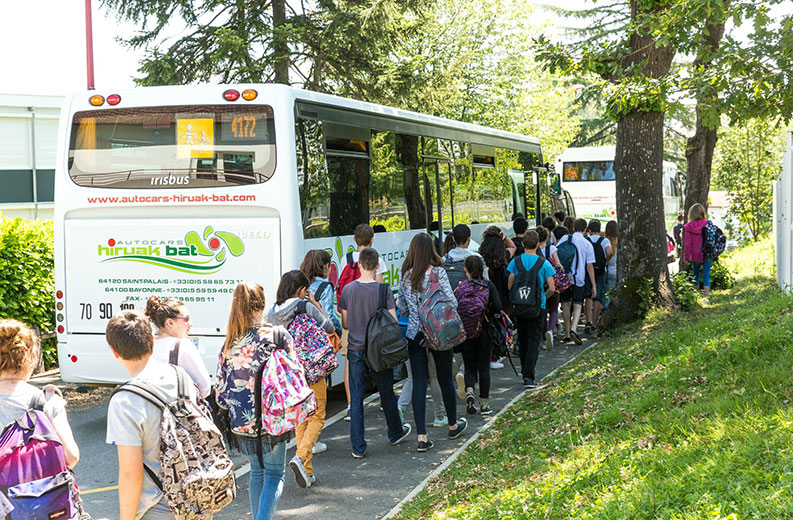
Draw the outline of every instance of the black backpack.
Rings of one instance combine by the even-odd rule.
[[[444,265],[443,267],[446,272],[452,292],[454,291],[460,283],[466,279],[464,268],[464,260],[452,261],[450,256],[447,254],[444,258]]]
[[[542,257],[538,257],[534,265],[530,270],[526,270],[521,257],[516,258],[515,263],[518,270],[518,274],[514,280],[510,293],[511,308],[513,316],[520,318],[537,318],[541,313],[541,293],[543,286],[539,280],[538,274],[540,269],[545,261]]]
[[[605,253],[604,248],[600,245],[604,239],[601,235],[597,240],[593,242],[591,237],[588,238],[593,245],[595,261],[593,265],[594,273],[596,275],[602,275],[605,271],[606,264],[605,259]]]
[[[378,309],[369,321],[366,334],[366,358],[369,366],[373,371],[378,372],[394,367],[408,359],[408,344],[397,321],[387,309],[387,295],[390,288],[387,284],[379,284],[379,300]]]

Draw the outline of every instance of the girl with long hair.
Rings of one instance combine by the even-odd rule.
[[[612,254],[607,264],[607,270],[606,291],[603,306],[604,310],[608,308],[610,291],[616,286],[616,279],[618,240],[618,228],[616,220],[611,220],[606,224],[605,231],[605,235],[611,244]]]
[[[495,286],[500,300],[504,309],[508,314],[510,310],[508,282],[509,274],[506,270],[506,268],[516,252],[517,248],[513,241],[505,235],[501,229],[496,226],[490,226],[484,231],[479,249],[480,253],[488,270],[488,278]]]
[[[437,277],[442,290],[447,298],[456,305],[456,301],[443,266],[443,261],[436,251],[433,242],[433,237],[426,233],[419,233],[413,237],[402,266],[399,290],[398,306],[400,315],[409,317],[407,336],[413,379],[412,406],[418,435],[418,452],[425,452],[435,445],[428,439],[425,420],[426,396],[428,380],[428,351],[433,357],[447,415],[450,439],[458,438],[467,426],[467,420],[463,418],[457,419],[456,400],[453,372],[453,350],[443,351],[427,350],[422,344],[423,334],[420,330],[419,304],[425,290],[428,286],[431,273]]]
[[[255,411],[255,400],[262,398],[253,394],[256,373],[260,366],[268,361],[272,352],[276,349],[292,350],[292,338],[284,329],[280,346],[275,344],[274,326],[264,323],[265,296],[262,286],[254,282],[241,282],[234,290],[226,338],[219,355],[217,378],[216,399],[223,415],[227,414],[228,428],[227,437],[229,446],[249,457],[250,466],[249,496],[253,520],[269,520],[272,516],[283,488],[286,459],[286,445],[291,436],[291,432],[277,437],[262,433],[261,448],[263,455],[263,467],[257,455],[257,429]]]
[[[187,337],[192,326],[189,311],[181,300],[170,298],[164,300],[157,296],[151,296],[147,301],[145,313],[158,329],[158,334],[155,338],[153,350],[153,357],[163,362],[181,366],[189,375],[197,387],[201,397],[207,397],[211,389],[210,376],[197,348]]]
[[[704,291],[705,303],[709,303],[710,285],[710,274],[713,258],[706,257],[702,251],[702,247],[704,238],[704,229],[708,222],[705,209],[701,204],[697,203],[690,207],[688,214],[688,221],[684,226],[684,260],[692,263],[694,283],[695,287],[702,286]]]

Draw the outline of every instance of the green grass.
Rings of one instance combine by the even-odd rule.
[[[793,518],[793,341],[793,298],[780,294],[773,281],[773,255],[768,241],[732,253],[724,259],[737,277],[733,289],[712,294],[710,305],[688,313],[654,310],[645,321],[616,331],[562,370],[542,388],[518,402],[460,456],[454,464],[405,507],[399,518],[473,519],[574,518],[641,518],[696,519]]]

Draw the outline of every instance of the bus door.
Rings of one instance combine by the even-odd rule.
[[[510,169],[508,173],[512,184],[513,209],[513,213],[520,213],[531,222],[533,218],[537,223],[536,225],[540,225],[541,221],[540,212],[537,201],[540,200],[540,186],[538,182],[539,175],[539,171],[527,171],[516,169]]]
[[[451,231],[455,224],[454,208],[452,203],[453,197],[452,171],[453,166],[451,160],[440,153],[439,148],[443,143],[433,139],[422,138],[422,150],[428,152],[422,155],[422,172],[421,179],[425,205],[426,227],[428,232],[439,239],[439,252],[443,252],[442,245],[445,233]]]

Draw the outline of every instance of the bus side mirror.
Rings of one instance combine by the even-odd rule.
[[[549,182],[550,194],[554,197],[560,197],[562,193],[560,179],[560,174],[553,174],[549,176]]]

